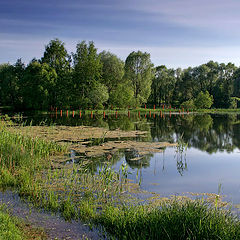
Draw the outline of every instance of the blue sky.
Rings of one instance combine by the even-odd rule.
[[[239,66],[240,62],[240,0],[128,0],[44,0],[40,1],[32,0],[0,0],[0,63],[8,62],[13,63],[21,57],[24,62],[28,63],[33,57],[40,58],[44,51],[45,46],[51,39],[58,38],[63,41],[69,53],[75,51],[75,47],[78,42],[84,40],[93,40],[99,51],[108,50],[114,53],[124,60],[130,52],[139,50],[149,52],[153,63],[158,66],[164,64],[168,67],[181,67],[196,66],[211,60],[222,62],[232,62]]]

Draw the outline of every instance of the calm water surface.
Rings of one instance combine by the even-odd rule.
[[[69,125],[86,125],[104,127],[111,129],[134,130],[143,130],[148,132],[147,137],[143,139],[135,139],[143,141],[164,141],[175,142],[181,138],[188,146],[187,150],[180,154],[176,152],[176,148],[168,148],[162,153],[156,153],[147,155],[140,161],[136,162],[130,161],[130,156],[137,153],[124,151],[115,158],[113,164],[114,168],[118,169],[124,160],[129,165],[129,169],[132,173],[129,177],[135,180],[137,171],[141,173],[142,179],[141,185],[143,189],[156,192],[163,196],[178,195],[189,192],[200,193],[218,193],[219,184],[221,184],[221,193],[227,196],[225,199],[236,204],[240,204],[240,115],[234,114],[212,114],[166,115],[162,117],[159,114],[148,116],[143,115],[139,118],[137,113],[131,114],[130,118],[126,115],[109,115],[104,119],[102,115],[93,116],[93,118],[83,115],[81,119],[79,116],[71,117],[51,115],[37,115],[28,117],[27,121],[32,120],[32,124],[38,124],[42,121],[46,124]]]

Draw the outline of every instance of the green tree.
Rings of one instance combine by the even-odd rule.
[[[219,65],[218,74],[218,78],[215,85],[213,92],[214,102],[214,106],[218,108],[227,108],[231,107],[232,101],[231,97],[233,96],[234,90],[234,74],[236,70],[237,69],[235,65],[231,63],[225,64],[223,63]]]
[[[69,104],[71,91],[73,87],[73,85],[71,79],[71,58],[69,54],[68,54],[63,42],[58,39],[55,39],[50,41],[48,45],[45,47],[45,51],[43,56],[41,60],[42,63],[47,63],[50,67],[54,69],[57,75],[57,80],[54,89],[49,90],[50,98],[50,105],[57,106],[65,106]]]
[[[192,110],[196,108],[195,104],[193,99],[189,99],[191,100],[186,101],[181,104],[181,108],[188,109]]]
[[[25,66],[24,65],[19,58],[15,64],[16,65],[4,64],[0,65],[0,98],[1,104],[11,106],[15,108],[19,108],[21,105],[21,100],[20,89],[21,81],[24,71]]]
[[[208,82],[208,89],[207,89],[211,96],[212,94],[213,96],[213,91],[217,81],[218,77],[219,64],[217,62],[209,61],[206,65],[209,69],[207,76]]]
[[[102,64],[99,56],[93,42],[89,42],[89,44],[83,41],[76,45],[76,52],[73,56],[73,74],[74,92],[72,101],[72,105],[76,107],[84,107],[82,108],[94,107],[95,103],[91,101],[91,92],[98,86],[102,86],[96,83],[101,83],[102,68]]]
[[[54,69],[49,66],[48,64],[44,63],[42,64],[37,61],[32,61],[27,67],[24,74],[22,82],[23,86],[22,85],[23,91],[23,103],[26,109],[46,109],[50,106],[49,105],[50,100],[49,95],[50,90],[53,89],[56,83],[57,75]]]
[[[208,75],[210,71],[209,67],[207,65],[203,64],[199,66],[194,68],[193,71],[194,84],[197,85],[197,92],[202,91],[204,92],[208,90],[209,82]]]
[[[100,56],[103,67],[102,68],[102,82],[108,89],[108,93],[111,94],[111,91],[116,89],[120,83],[121,84],[123,82],[124,68],[124,62],[115,55],[109,52],[104,51],[100,53]]]
[[[160,103],[166,103],[170,104],[172,101],[172,99],[174,92],[176,81],[175,73],[174,69],[167,69],[167,67],[163,65],[155,68],[155,76],[152,82],[152,93],[151,98],[152,96],[152,102],[156,105],[160,105]]]
[[[134,100],[134,93],[131,87],[129,87],[125,84],[119,84],[116,89],[114,89],[111,93],[109,97],[109,101],[114,107],[125,108],[132,105]]]
[[[196,89],[197,87],[195,84],[193,75],[194,71],[194,69],[190,67],[183,71],[182,76],[180,80],[179,89],[178,89],[180,94],[179,97],[179,101],[182,102],[187,101],[194,98],[197,91]]]
[[[234,91],[233,95],[236,97],[240,98],[240,68],[238,68],[234,73],[233,77],[234,85]]]
[[[146,103],[151,92],[151,87],[153,75],[153,65],[151,62],[150,58],[150,54],[146,53],[147,52],[143,53],[141,51],[135,52],[130,53],[125,62],[125,79],[129,81],[134,93],[135,103],[136,106],[143,104],[141,103]]]
[[[194,102],[194,105],[199,109],[208,109],[212,106],[213,102],[213,96],[208,93],[210,92],[206,91],[205,93],[201,91],[198,95]]]
[[[103,65],[102,74],[102,83],[106,85],[108,89],[109,96],[108,105],[110,105],[116,107],[124,108],[130,105],[132,105],[133,95],[129,82],[128,80],[127,82],[125,78],[123,78],[124,72],[124,62],[115,55],[109,52],[104,51],[100,53],[101,61]]]
[[[55,40],[51,40],[48,45],[45,46],[45,51],[43,56],[41,60],[42,63],[47,63],[50,67],[54,68],[57,74],[60,75],[68,69],[70,69],[70,59],[69,61],[70,56],[68,55],[67,51],[64,46],[64,43],[58,39],[53,39]]]
[[[98,109],[102,109],[103,107],[103,103],[104,103],[108,100],[109,96],[107,87],[105,85],[98,82],[97,82],[93,84],[95,85],[91,87],[93,88],[92,89],[89,94],[89,98],[91,99],[91,102],[94,107],[94,108]]]

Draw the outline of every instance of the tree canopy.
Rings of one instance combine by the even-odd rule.
[[[19,59],[13,64],[0,64],[0,100],[2,106],[11,106],[16,109],[50,109],[51,106],[65,108],[79,108],[83,109],[92,108],[113,108],[140,107],[144,104],[159,106],[165,104],[177,107],[192,108],[234,108],[239,107],[240,89],[240,68],[236,67],[233,63],[221,63],[210,61],[199,66],[182,69],[168,68],[164,65],[154,67],[149,53],[138,51],[131,52],[127,57],[125,62],[112,53],[107,51],[103,51],[99,53],[93,42],[82,41],[78,43],[74,52],[70,54],[68,53],[64,43],[58,39],[53,39],[45,46],[45,50],[41,59],[34,59],[26,65]]]

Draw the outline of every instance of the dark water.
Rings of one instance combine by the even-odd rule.
[[[139,118],[138,113],[131,113],[130,117],[126,114],[117,116],[114,114],[104,117],[100,115],[89,116],[83,114],[81,118],[77,114],[73,117],[69,113],[69,117],[57,115],[34,115],[26,117],[27,125],[31,120],[33,125],[38,124],[74,125],[86,125],[104,127],[111,129],[134,130],[143,130],[148,132],[147,137],[141,140],[148,141],[163,141],[176,142],[179,138],[189,146],[182,154],[176,153],[176,148],[168,148],[162,153],[149,154],[140,161],[134,162],[129,159],[136,153],[133,151],[124,151],[118,154],[114,159],[113,166],[118,169],[122,162],[126,161],[131,172],[130,178],[136,179],[135,175],[138,170],[141,173],[142,179],[141,185],[143,189],[156,192],[164,196],[168,196],[172,194],[176,195],[188,192],[200,193],[198,192],[218,193],[219,184],[221,187],[221,193],[227,196],[225,199],[235,204],[240,204],[240,115],[234,114],[187,114],[183,115],[175,114],[162,116],[159,114],[143,115]],[[92,168],[97,168],[101,161],[99,157]]]

